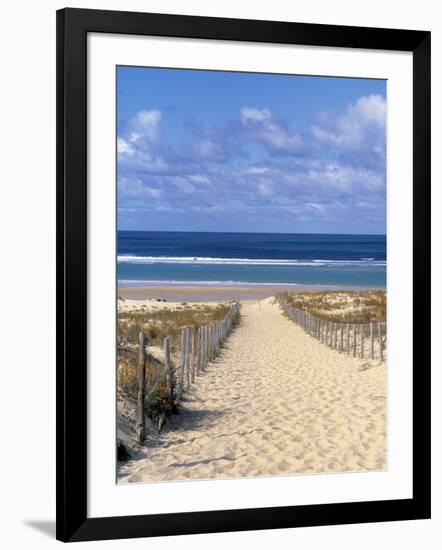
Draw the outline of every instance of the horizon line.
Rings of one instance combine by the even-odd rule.
[[[363,236],[382,236],[386,237],[386,233],[334,233],[312,232],[295,232],[291,233],[287,232],[255,231],[213,231],[201,230],[197,231],[193,230],[161,230],[139,229],[117,229],[117,232],[138,232],[161,233],[206,233],[213,234],[211,233],[220,234],[244,234],[289,235],[340,235]]]

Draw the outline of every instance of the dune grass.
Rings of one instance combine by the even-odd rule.
[[[295,292],[284,292],[278,295],[289,304],[298,309],[300,309],[320,319],[335,322],[360,324],[374,322],[385,322],[387,302],[386,297],[386,291],[382,290],[365,290],[363,291],[317,291]]]
[[[179,346],[180,332],[183,327],[192,327],[196,329],[211,322],[221,320],[224,318],[230,308],[231,304],[218,304],[213,306],[203,305],[191,305],[184,303],[173,308],[164,308],[156,310],[145,307],[130,311],[120,311],[118,315],[118,335],[119,341],[136,342],[140,331],[143,330],[148,337],[151,345],[162,346],[164,337],[170,337],[172,346]]]
[[[121,399],[125,399],[135,403],[138,390],[137,370],[138,356],[138,337],[140,330],[145,333],[150,347],[162,348],[165,336],[170,337],[172,360],[176,365],[179,358],[181,329],[185,327],[192,327],[196,329],[209,323],[223,319],[231,307],[231,303],[219,304],[211,306],[206,305],[181,303],[159,309],[154,309],[144,305],[132,310],[118,312],[117,379],[118,393]],[[176,407],[175,403],[169,399],[164,377],[160,376],[164,367],[161,361],[150,355],[146,361],[146,381],[145,412],[150,419],[155,420],[168,415],[174,411]],[[239,322],[237,317],[233,323]]]

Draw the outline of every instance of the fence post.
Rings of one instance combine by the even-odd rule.
[[[205,371],[206,367],[206,352],[207,348],[206,333],[206,326],[203,326],[202,329],[202,370]]]
[[[199,327],[194,329],[194,340],[195,344],[194,353],[194,367],[193,380],[192,380],[194,383],[195,377],[199,375],[200,359],[200,329]]]
[[[138,359],[137,378],[138,383],[137,406],[137,416],[136,429],[137,441],[140,445],[144,444],[145,432],[145,419],[144,410],[145,388],[145,361],[146,357],[145,352],[145,335],[143,331],[140,331],[138,339]]]
[[[216,357],[216,351],[217,343],[216,345],[217,339],[217,326],[216,322],[212,324],[212,359],[215,359]]]
[[[210,358],[210,326],[206,324],[205,330],[206,328],[205,349],[205,365],[207,368]]]
[[[199,346],[198,363],[198,367],[197,374],[198,376],[203,368],[203,327],[199,327],[198,332]]]
[[[344,341],[343,334],[344,336],[344,326],[341,322],[340,325],[340,349],[341,353],[343,351]]]
[[[360,357],[363,358],[364,356],[364,324],[362,324],[360,325],[361,345],[361,353]]]
[[[206,364],[207,366],[211,358],[210,352],[211,346],[211,329],[210,325],[208,325],[206,326],[207,334],[206,343],[207,347],[206,352]]]
[[[371,321],[370,326],[370,342],[371,358],[373,361],[374,357],[374,335],[373,324]]]
[[[353,357],[356,357],[356,326],[354,323],[352,327],[353,339]]]
[[[212,326],[213,334],[213,354],[214,358],[216,356],[217,340],[217,322],[213,322]]]
[[[186,377],[186,384],[188,390],[190,388],[191,370],[191,362],[192,348],[191,329],[187,327],[186,332],[186,369],[185,373]]]
[[[378,327],[379,345],[380,357],[381,363],[383,360],[383,345],[381,328],[381,324],[382,323],[378,322]]]
[[[184,327],[181,331],[181,345],[180,364],[180,368],[177,389],[177,399],[180,400],[183,394],[184,382],[185,359],[186,353],[186,330]]]
[[[203,333],[203,327],[198,328],[199,340],[199,348],[198,367],[197,374],[199,375],[201,371],[203,368],[203,353],[204,349],[203,344],[204,346]]]
[[[206,346],[205,337],[205,326],[201,326],[203,327],[200,327],[201,335],[200,334],[201,339],[201,343],[200,356],[201,357],[200,362],[200,367],[201,371],[205,371],[205,344]]]
[[[163,343],[164,352],[165,358],[166,382],[167,391],[169,399],[173,401],[173,385],[172,372],[170,354],[170,338],[165,336]]]
[[[198,359],[198,341],[196,328],[192,327],[191,332],[191,346],[192,350],[191,361],[191,382],[194,383],[195,381],[195,375],[197,367]]]
[[[209,325],[207,325],[207,364],[212,358],[212,351],[211,353],[212,345],[212,327]]]
[[[215,350],[216,330],[216,326],[213,322],[211,325],[211,360],[213,361],[215,357]]]

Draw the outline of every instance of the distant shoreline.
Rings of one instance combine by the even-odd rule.
[[[206,301],[249,300],[263,299],[284,291],[295,292],[334,290],[339,291],[353,291],[366,290],[368,287],[344,287],[321,285],[295,285],[273,284],[225,283],[208,284],[198,283],[187,283],[148,282],[127,286],[118,285],[118,297],[131,300],[162,299],[169,301],[184,301],[195,302]],[[383,288],[373,288],[373,290],[386,290]]]

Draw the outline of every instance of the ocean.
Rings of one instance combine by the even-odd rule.
[[[229,284],[345,288],[386,288],[386,235],[349,235],[315,234],[167,232],[133,231],[118,231],[117,270],[119,286],[134,286],[144,284],[166,284],[225,285]]]

